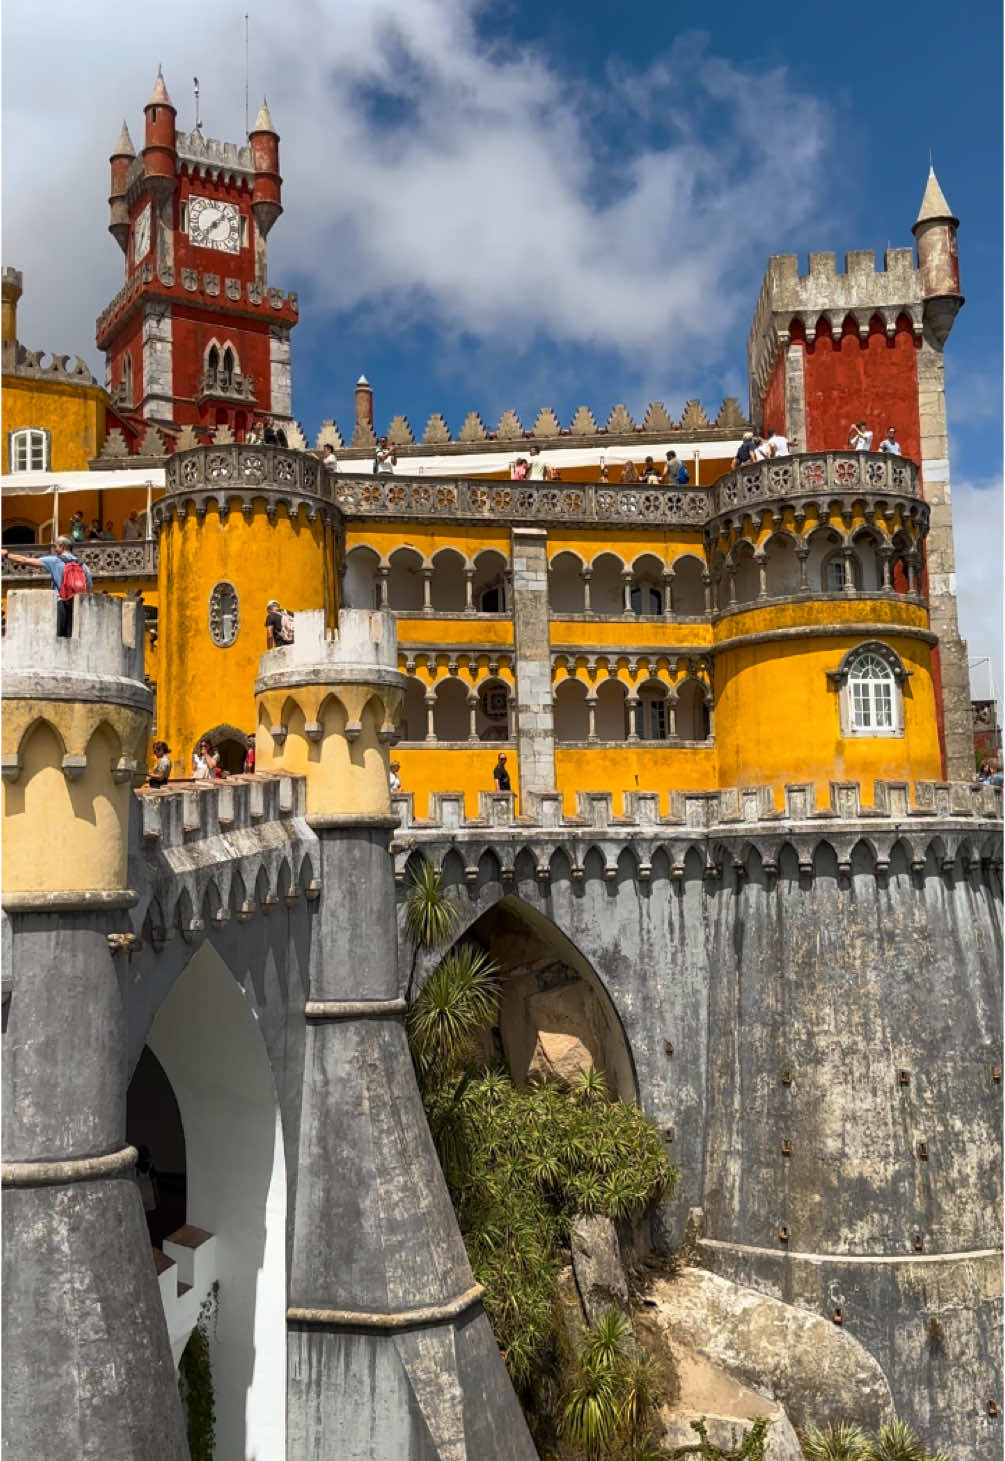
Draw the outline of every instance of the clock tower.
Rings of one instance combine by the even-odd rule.
[[[97,321],[97,344],[106,353],[106,383],[120,414],[132,423],[138,438],[147,426],[159,427],[169,438],[186,426],[209,433],[226,426],[240,441],[256,414],[292,421],[290,333],[298,318],[297,297],[268,286],[266,238],[282,211],[278,137],[264,101],[245,145],[205,138],[198,123],[189,134],[176,130],[176,113],[160,71],[145,111],[144,145],[137,156],[125,122],[111,157],[110,230],[125,255],[125,283]]]

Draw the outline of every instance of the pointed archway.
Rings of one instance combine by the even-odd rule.
[[[573,1080],[577,1071],[592,1066],[605,1073],[611,1095],[626,1101],[638,1102],[638,1081],[628,1039],[612,999],[589,961],[553,922],[517,896],[507,895],[479,915],[459,939],[482,946],[501,970],[503,995],[498,1024],[491,1034],[495,1048],[486,1055],[504,1058],[516,1082],[534,1078]]]

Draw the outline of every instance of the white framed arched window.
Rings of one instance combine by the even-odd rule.
[[[828,673],[838,688],[841,731],[844,736],[885,737],[903,735],[903,692],[909,674],[899,656],[887,645],[874,641],[858,646],[845,655],[838,670]]]
[[[9,435],[9,472],[43,471],[49,469],[50,463],[49,458],[50,434],[48,430],[40,428],[27,428],[13,431]]]

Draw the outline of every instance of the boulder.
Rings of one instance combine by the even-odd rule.
[[[895,1413],[890,1386],[878,1362],[850,1333],[816,1314],[775,1299],[698,1268],[685,1267],[675,1277],[657,1280],[648,1292],[648,1316],[667,1337],[674,1352],[686,1348],[724,1371],[731,1379],[780,1404],[799,1431],[852,1417],[866,1428],[873,1428],[894,1418]]]
[[[691,1420],[705,1419],[709,1440],[724,1450],[731,1449],[755,1420],[763,1416],[772,1422],[766,1437],[765,1461],[802,1461],[803,1453],[793,1426],[781,1405],[741,1384],[692,1350],[675,1344],[673,1358],[679,1389],[675,1400],[661,1408],[660,1418],[664,1426],[664,1440],[670,1448],[698,1444],[698,1435],[691,1427]]]
[[[621,1260],[617,1234],[613,1223],[609,1218],[599,1215],[579,1215],[573,1221],[569,1230],[573,1268],[582,1306],[590,1325],[595,1325],[605,1310],[614,1306],[631,1319],[627,1279]]]
[[[593,1056],[582,1041],[575,1035],[539,1030],[528,1070],[528,1077],[546,1080],[556,1080],[565,1084],[572,1084],[578,1074],[594,1066]]]

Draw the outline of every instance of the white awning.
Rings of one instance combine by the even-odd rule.
[[[34,471],[2,475],[2,497],[59,493],[88,492],[142,487],[165,488],[165,470],[160,468],[103,471],[50,472]]]

